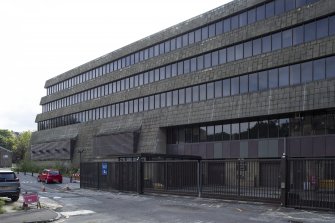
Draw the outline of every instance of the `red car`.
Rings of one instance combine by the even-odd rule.
[[[54,182],[62,183],[62,177],[61,173],[57,170],[44,169],[38,176],[37,178],[38,182],[45,182],[46,184]]]

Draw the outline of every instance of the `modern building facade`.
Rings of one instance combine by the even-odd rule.
[[[38,131],[32,135],[31,159],[41,161],[62,161],[68,164],[78,165],[80,159],[103,158],[118,154],[153,153],[176,155],[196,155],[205,159],[282,157],[283,152],[291,157],[335,157],[335,4],[333,0],[236,0],[227,4],[157,33],[46,81],[47,95],[41,98],[42,113],[37,115]]]

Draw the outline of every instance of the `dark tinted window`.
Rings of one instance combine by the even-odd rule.
[[[242,59],[243,57],[243,44],[238,44],[240,45],[236,45],[235,48],[235,56],[236,60]]]
[[[227,49],[227,62],[230,62],[235,60],[235,47],[233,46],[228,48]]]
[[[211,83],[207,83],[207,99],[211,99],[214,98],[214,84],[212,81]]]
[[[223,81],[223,96],[230,96],[230,79],[226,79],[224,80]]]
[[[269,120],[268,124],[269,132],[269,136],[270,138],[274,138],[278,137],[279,133],[279,127],[278,120],[276,119],[272,120]]]
[[[197,70],[202,70],[204,66],[203,63],[204,58],[203,60],[204,57],[203,56],[198,56],[197,59]]]
[[[214,141],[214,126],[207,126],[207,141]]]
[[[316,23],[314,22],[310,23],[304,25],[305,33],[304,37],[305,41],[305,42],[312,41],[316,39]]]
[[[200,100],[206,100],[206,84],[201,84],[203,85],[200,85],[199,90],[200,88]]]
[[[248,75],[242,75],[244,76],[240,76],[240,91],[241,95],[243,93],[247,93],[248,91]]]
[[[320,60],[313,61],[313,73],[314,75],[313,79],[316,80],[320,80],[325,78],[325,60],[323,59],[318,59]]]
[[[239,15],[235,15],[237,16],[233,16],[231,19],[231,29],[233,30],[239,27]]]
[[[244,58],[251,57],[252,55],[252,41],[248,41],[250,42],[247,42],[243,44],[244,46]]]
[[[262,43],[261,39],[255,39],[257,40],[253,40],[253,55],[257,55],[261,53],[262,51]]]
[[[267,120],[263,120],[258,122],[259,128],[258,126],[259,130],[259,138],[268,138],[268,122]]]
[[[285,1],[286,11],[287,11],[291,10],[295,8],[295,0],[287,0]]]
[[[290,136],[300,136],[302,132],[301,125],[301,118],[299,117],[292,117],[292,119],[291,117],[289,121],[290,127]]]
[[[215,36],[215,24],[211,24],[210,26],[209,24],[209,37],[211,37]]]
[[[282,48],[282,42],[281,33],[279,32],[280,33],[273,34],[272,37],[272,50],[277,50]]]
[[[286,30],[282,32],[282,46],[283,48],[292,46],[292,29],[288,29],[290,30]]]
[[[202,40],[204,40],[208,39],[208,26],[206,26],[201,29],[202,33]]]
[[[326,74],[327,78],[331,78],[335,77],[335,56],[331,57],[326,59]]]
[[[184,104],[185,102],[185,89],[179,89],[179,104]]]
[[[199,29],[195,31],[195,42],[197,42],[201,41],[201,29]]]
[[[335,134],[335,111],[331,111],[333,112],[329,112],[327,115],[326,126],[326,134]]]
[[[274,16],[275,10],[274,6],[274,2],[272,2],[274,1],[270,2],[265,5],[266,9],[266,18],[268,18]]]
[[[264,72],[260,72],[258,73],[259,83],[259,90],[264,90],[268,89],[268,80],[267,71],[262,71]]]
[[[214,140],[217,141],[221,141],[222,139],[222,125],[215,125],[215,136]]]
[[[246,122],[242,122],[244,123],[240,123],[240,139],[248,139],[248,124],[250,123]]]
[[[215,26],[216,31],[216,35],[219,35],[223,33],[223,21],[220,21],[216,23]]]
[[[211,67],[211,53],[208,53],[207,55],[206,53],[204,57],[205,63],[204,67],[207,68]]]
[[[293,28],[293,45],[297,45],[303,43],[304,39],[304,30],[302,26],[298,26],[300,27]]]
[[[219,62],[219,58],[218,51],[215,51],[211,53],[212,57],[212,66],[217,66]]]
[[[269,80],[269,88],[277,88],[278,86],[278,69],[271,69],[273,70],[269,70],[268,74]]]
[[[257,21],[262,20],[266,19],[265,18],[265,5],[260,5],[262,6],[257,7],[256,11],[257,13]]]
[[[252,121],[254,122],[249,122],[249,138],[252,139],[258,138],[258,125],[257,121]]]
[[[248,10],[248,24],[251,24],[255,22],[256,20],[256,9],[250,9],[252,10]]]
[[[317,21],[317,38],[320,38],[328,36],[328,18],[327,18]]]
[[[313,62],[305,62],[307,63],[302,63],[301,66],[301,82],[304,83],[309,82],[313,80]]]
[[[172,105],[172,92],[167,92],[166,95],[166,106],[168,107]]]
[[[161,107],[165,107],[166,105],[166,93],[161,93],[160,97]]]
[[[200,126],[200,141],[202,142],[207,141],[207,130],[206,126],[202,126],[201,128]]]
[[[285,1],[283,0],[275,0],[275,14],[278,15],[284,12],[285,10]]]
[[[186,88],[186,93],[185,91],[186,95],[186,100],[185,98],[186,102],[187,103],[191,103],[192,101],[192,87],[188,87],[190,88]]]
[[[306,115],[301,119],[302,125],[302,129],[304,137],[305,136],[311,135],[312,133],[312,115]]]
[[[234,140],[239,140],[239,123],[235,123],[231,124],[231,139]]]
[[[306,4],[306,0],[296,0],[296,7],[298,7],[302,6]]]
[[[329,35],[335,35],[335,16],[331,16],[330,18],[329,16]]]
[[[287,118],[283,118],[285,119],[279,119],[279,137],[288,137],[289,135],[289,119]]]
[[[239,94],[239,77],[233,77],[235,78],[231,78],[231,95],[234,95]]]
[[[7,173],[0,173],[0,181],[13,180],[17,179],[16,178],[15,174],[11,172]]]
[[[192,89],[192,96],[193,102],[195,102],[199,101],[199,86],[193,86]]]
[[[219,63],[222,64],[226,63],[226,49],[223,49],[219,51]]]
[[[296,64],[298,65],[291,65],[290,68],[290,85],[300,84],[300,64]]]
[[[178,90],[174,90],[172,93],[172,105],[178,105]]]
[[[215,98],[223,97],[222,96],[222,81],[220,80],[221,81],[216,81],[215,84]]]
[[[252,74],[249,74],[249,92],[259,91],[258,90],[258,74],[256,73]]]
[[[263,53],[270,52],[271,50],[271,36],[265,36],[267,37],[263,37],[262,40],[262,51]]]
[[[283,68],[279,68],[279,87],[281,87],[288,86],[289,84],[289,68],[287,67],[281,67]]]
[[[247,25],[248,17],[247,12],[243,12],[245,13],[241,13],[239,16],[239,26],[241,27]]]
[[[231,126],[230,124],[226,124],[224,125],[223,126],[223,140],[230,140],[231,138]],[[334,131],[335,133],[335,130]]]

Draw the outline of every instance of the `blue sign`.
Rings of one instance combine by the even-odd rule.
[[[108,164],[104,162],[101,164],[102,166],[101,165],[102,169],[102,175],[105,176],[108,174]]]

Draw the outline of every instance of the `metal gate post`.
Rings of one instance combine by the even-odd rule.
[[[197,163],[197,179],[198,193],[198,197],[201,197],[202,195],[202,167],[201,169],[202,165],[202,162],[199,160]]]
[[[142,165],[143,164],[140,157],[138,157],[137,160],[137,193],[139,194],[143,194],[143,187],[144,177]]]
[[[281,206],[287,206],[287,195],[288,191],[287,187],[288,183],[287,176],[287,158],[285,153],[284,152],[282,158],[281,156],[280,171],[280,179],[281,197],[280,195]]]

